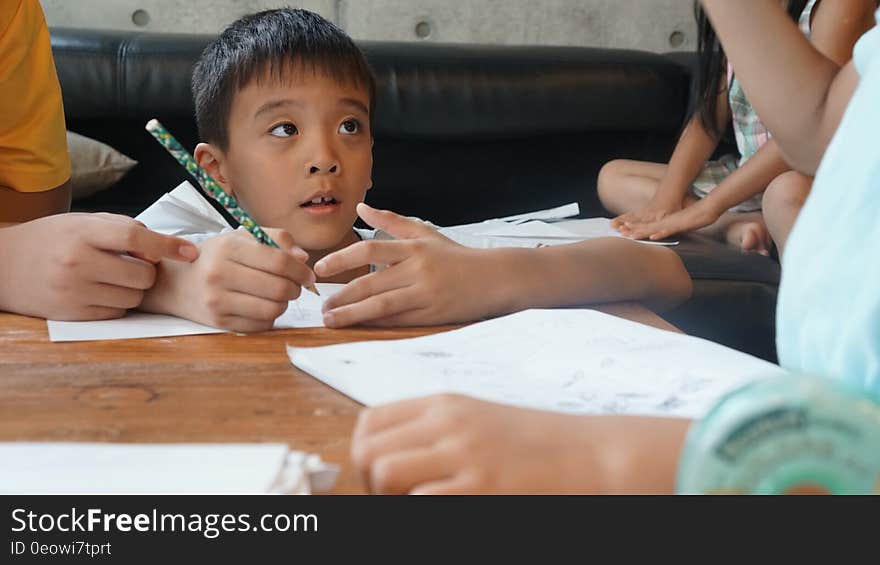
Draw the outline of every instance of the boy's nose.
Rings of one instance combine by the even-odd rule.
[[[335,174],[339,172],[340,168],[339,164],[334,160],[326,160],[321,162],[315,161],[309,165],[308,170],[309,175],[322,174],[320,173]]]

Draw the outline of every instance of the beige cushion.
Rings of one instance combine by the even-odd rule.
[[[84,198],[92,195],[111,186],[123,177],[137,162],[108,145],[96,140],[68,131],[67,136],[67,142],[71,160],[71,181],[74,200]]]

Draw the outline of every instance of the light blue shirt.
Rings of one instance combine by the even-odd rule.
[[[790,371],[836,379],[865,388],[880,398],[880,53],[880,27],[875,27],[859,41],[854,54],[854,61],[860,81],[818,170],[811,193],[794,227],[784,256],[777,314],[777,347],[780,364]]]

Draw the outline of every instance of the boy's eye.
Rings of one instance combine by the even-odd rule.
[[[291,123],[283,123],[285,124],[280,124],[272,129],[270,132],[271,135],[284,138],[285,137],[289,137],[297,134],[298,131],[295,125]]]
[[[338,131],[340,134],[344,134],[348,135],[358,133],[360,129],[360,123],[355,119],[347,119],[341,123]]]

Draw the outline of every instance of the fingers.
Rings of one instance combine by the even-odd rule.
[[[618,216],[612,219],[611,224],[612,227],[619,230],[623,226],[632,219],[632,215],[630,213],[626,213]]]
[[[266,233],[276,242],[282,250],[290,252],[296,259],[304,263],[308,260],[309,257],[307,252],[298,246],[296,244],[292,235],[286,230],[275,228],[263,228]]]
[[[323,311],[327,312],[339,307],[359,302],[375,295],[410,285],[399,274],[400,265],[392,269],[387,269],[359,277],[346,284],[341,290],[324,302]]]
[[[83,232],[85,241],[93,247],[107,251],[114,251],[120,253],[129,253],[135,256],[154,263],[164,258],[174,260],[190,262],[196,259],[199,254],[198,248],[193,244],[183,239],[154,232],[146,228],[135,220],[126,221],[118,218],[108,218],[104,216],[100,221],[92,222],[88,229]]]
[[[412,251],[408,241],[383,241],[371,240],[356,243],[326,256],[315,264],[315,273],[323,277],[328,277],[367,265],[389,265],[401,262],[410,256]]]
[[[82,297],[92,308],[104,308],[121,312],[138,307],[142,302],[144,294],[143,290],[100,283],[96,283],[89,286]],[[112,315],[109,311],[107,314]]]
[[[232,237],[223,242],[227,247],[224,251],[227,258],[231,261],[252,269],[273,275],[283,277],[300,285],[309,285],[315,283],[315,276],[311,269],[302,261],[293,256],[291,252],[261,244],[247,235],[247,239],[243,235],[238,237]]]
[[[402,425],[396,426],[359,438],[352,448],[352,459],[356,466],[362,469],[369,469],[376,460],[390,453],[429,447],[433,444],[438,430],[426,419],[416,417]]]
[[[126,309],[101,306],[76,306],[69,308],[61,308],[57,310],[51,315],[52,319],[60,321],[88,321],[117,319],[122,317],[127,313]]]
[[[243,334],[249,334],[263,332],[273,329],[274,325],[274,320],[259,320],[236,316],[225,316],[217,320],[217,324],[210,324],[214,327],[228,331]]]
[[[385,328],[394,328],[420,326],[425,326],[449,323],[455,323],[455,321],[444,318],[437,320],[434,316],[430,316],[427,312],[429,308],[415,308],[405,312],[377,319],[370,320],[362,323],[367,327]]]
[[[328,328],[340,328],[390,317],[405,312],[421,309],[425,307],[424,301],[425,297],[413,287],[407,287],[390,291],[369,297],[356,303],[338,307],[325,313],[323,317],[324,323]]]
[[[379,406],[362,411],[359,416],[353,434],[355,440],[377,433],[419,416],[429,406],[435,401],[436,397],[428,396]]]
[[[92,277],[96,282],[128,289],[146,290],[152,287],[155,281],[156,269],[154,265],[136,258],[120,255],[115,252],[102,251],[93,249],[89,251],[90,255],[84,259],[83,264],[88,266],[91,272],[88,276]]]
[[[377,460],[368,471],[369,484],[372,491],[381,494],[406,494],[419,485],[452,477],[452,459],[443,448],[423,448],[392,453]]]
[[[364,203],[359,203],[357,206],[358,215],[369,225],[374,228],[382,230],[388,233],[398,239],[412,239],[420,237],[429,237],[437,233],[434,229],[421,222],[407,218],[386,210],[381,210],[373,208]]]
[[[224,291],[230,291],[285,305],[291,300],[298,298],[301,292],[300,285],[286,277],[272,274],[230,261],[225,261],[212,266],[205,275],[204,280],[208,289],[216,289],[211,296],[206,297],[206,302],[212,311],[225,311],[226,305],[222,303]],[[253,318],[265,318],[266,315],[254,315]],[[239,309],[234,312],[243,313],[247,311]]]
[[[465,474],[456,474],[452,478],[430,482],[424,482],[413,487],[409,494],[416,495],[433,495],[438,496],[442,495],[471,494],[478,492],[473,480]]]
[[[92,306],[88,308],[81,320],[87,321],[100,320],[105,320],[118,319],[124,317],[127,313],[127,309],[107,307]]]
[[[657,222],[642,223],[636,224],[627,224],[622,227],[621,234],[631,239],[642,240],[648,239],[654,241],[663,239],[681,231],[680,227],[678,222],[670,220],[662,220]]]
[[[269,330],[274,326],[274,321],[285,312],[288,306],[288,301],[278,302],[239,292],[219,292],[209,294],[206,298],[206,304],[211,314],[207,320],[208,324],[221,329],[245,333],[250,333]]]
[[[622,235],[632,239],[646,239],[656,231],[656,224],[645,224],[631,225],[627,224],[621,231]]]

